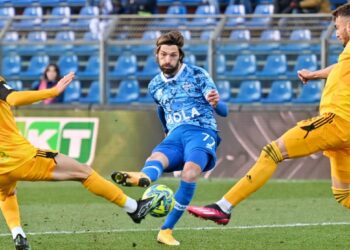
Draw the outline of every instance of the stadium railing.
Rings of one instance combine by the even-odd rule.
[[[293,88],[293,97],[297,96],[300,90],[297,78],[289,79],[295,67],[299,55],[308,54],[313,54],[317,57],[318,67],[323,67],[329,63],[341,49],[334,37],[333,32],[334,28],[329,15],[308,15],[304,14],[286,15],[269,15],[269,24],[262,26],[252,26],[250,21],[260,15],[243,15],[245,21],[237,26],[225,25],[232,19],[243,16],[239,15],[210,15],[215,20],[214,25],[206,26],[191,26],[186,25],[190,20],[205,18],[201,15],[180,15],[162,15],[144,16],[126,15],[94,16],[94,18],[78,15],[70,15],[70,23],[76,23],[82,20],[90,20],[89,26],[76,28],[68,24],[53,28],[37,25],[30,28],[31,29],[18,27],[13,24],[31,18],[26,16],[0,17],[4,25],[0,32],[0,38],[2,59],[11,54],[20,55],[21,70],[19,74],[5,75],[11,81],[21,80],[24,88],[29,88],[35,79],[22,74],[27,71],[31,57],[39,55],[49,55],[49,61],[57,63],[60,56],[68,54],[78,56],[77,72],[83,72],[89,64],[89,58],[93,56],[98,57],[98,79],[95,74],[77,75],[77,79],[81,82],[82,98],[88,94],[91,83],[98,80],[100,96],[99,98],[100,104],[108,103],[109,92],[117,93],[120,82],[125,78],[138,80],[140,86],[141,96],[145,95],[148,83],[152,76],[145,76],[136,73],[128,74],[122,78],[116,77],[111,73],[117,61],[122,54],[129,53],[136,57],[136,72],[141,72],[146,64],[148,56],[154,53],[154,39],[160,34],[174,29],[172,25],[166,26],[166,20],[172,18],[183,19],[183,25],[176,27],[177,30],[184,31],[190,40],[186,41],[185,53],[192,54],[197,65],[207,68],[214,80],[226,80],[230,82],[232,96],[238,94],[242,80],[257,80],[261,82],[262,88],[262,96],[266,97],[269,92],[272,82],[278,80],[291,80]],[[287,58],[287,70],[282,74],[272,74],[262,78],[255,72],[260,72],[266,63],[269,55],[282,55]],[[230,69],[234,68],[238,58],[243,55],[253,55],[256,59],[256,70],[247,76],[230,75]],[[243,41],[231,39],[230,34],[248,30],[250,37],[244,40],[247,45],[237,51],[223,48],[235,45],[240,46]],[[260,49],[267,41],[261,38],[267,30],[279,32],[279,39],[274,39],[275,48]],[[46,33],[47,40],[43,41],[30,41],[28,34],[34,31],[41,31]],[[306,39],[292,39],[293,30],[307,29],[310,36]],[[70,31],[74,33],[74,40],[56,40],[57,33]],[[286,51],[281,48],[289,44],[308,44],[303,49]],[[21,54],[21,48],[27,48],[36,46],[40,49],[30,54]],[[218,60],[214,60],[219,53],[225,57],[225,67],[217,67]],[[58,17],[44,14],[41,18],[41,24],[45,24],[50,19]],[[143,39],[144,34],[152,32],[157,35],[153,39]],[[17,40],[6,40],[7,34],[17,34]],[[199,53],[193,53],[191,48],[205,48]],[[136,53],[132,52],[139,47],[149,49]],[[86,33],[92,34],[97,39],[86,39]],[[201,39],[202,32],[207,32],[206,39]],[[217,70],[226,69],[218,74]],[[259,45],[260,50],[254,49]],[[0,72],[4,74],[3,67]]]

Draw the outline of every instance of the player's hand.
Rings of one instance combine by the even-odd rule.
[[[58,82],[55,87],[57,90],[59,94],[61,94],[71,82],[74,78],[75,77],[75,73],[74,72],[70,72],[61,79]]]
[[[215,108],[218,103],[220,99],[220,97],[217,91],[213,90],[211,91],[207,94],[206,99],[209,103],[211,106]]]
[[[314,72],[305,69],[301,69],[303,70],[299,70],[298,73],[297,71],[299,79],[304,83],[302,84],[306,84],[308,81],[309,80],[313,79],[314,74],[312,73]]]

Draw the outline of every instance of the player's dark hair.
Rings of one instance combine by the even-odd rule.
[[[350,17],[350,3],[348,3],[340,6],[332,12],[333,19],[334,21],[337,17],[342,16],[346,17]]]
[[[157,49],[156,50],[157,55],[160,49],[161,45],[175,45],[178,47],[180,55],[180,60],[181,64],[185,55],[182,49],[182,48],[184,44],[184,38],[180,31],[171,31],[169,32],[164,34],[159,37],[156,42]]]

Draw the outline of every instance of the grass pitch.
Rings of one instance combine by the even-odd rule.
[[[311,249],[349,249],[350,219],[350,211],[337,204],[332,195],[329,181],[276,181],[272,180],[258,192],[235,208],[230,223],[226,226],[219,226],[209,221],[200,220],[185,213],[174,231],[174,236],[182,243],[177,249]],[[156,235],[164,219],[160,218],[147,217],[140,225],[133,224],[131,220],[123,210],[88,192],[78,183],[68,182],[58,183],[20,183],[18,187],[18,195],[22,217],[22,222],[33,250],[44,249],[61,250],[74,249],[165,249],[170,248],[156,243]],[[201,180],[199,184],[192,204],[202,205],[218,200],[233,184],[234,180]],[[11,237],[5,223],[4,219],[0,216],[0,249],[14,249]],[[143,188],[125,188],[126,194],[136,198],[142,196]],[[178,183],[177,179],[164,179],[158,182],[167,185],[175,191]]]

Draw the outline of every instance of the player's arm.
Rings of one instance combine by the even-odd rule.
[[[161,123],[164,133],[167,134],[169,132],[167,127],[166,124],[165,113],[163,108],[159,105],[157,107],[157,111],[158,117]]]
[[[301,81],[305,84],[310,80],[325,79],[326,79],[336,64],[334,64],[322,69],[314,71],[311,71],[304,69],[298,71],[298,76]]]
[[[13,91],[7,95],[5,99],[7,103],[13,106],[27,105],[30,104],[49,98],[55,97],[62,93],[68,85],[73,79],[74,77],[74,73],[72,72],[65,76],[53,87],[48,89],[33,91]]]

